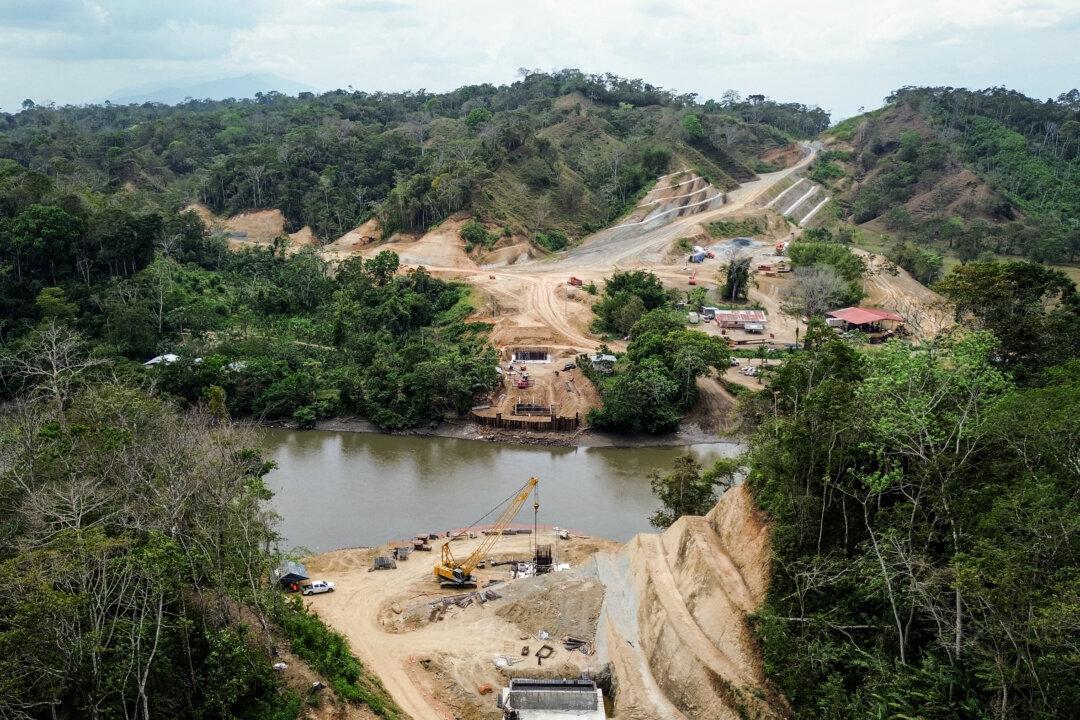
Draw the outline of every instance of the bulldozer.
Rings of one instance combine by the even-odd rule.
[[[484,532],[483,539],[468,557],[461,560],[455,558],[451,549],[449,539],[441,545],[440,562],[434,566],[434,575],[442,588],[463,589],[476,587],[476,580],[472,573],[485,558],[519,511],[538,484],[538,478],[532,477],[512,496],[487,513],[493,512],[504,504],[510,502],[490,529]],[[534,499],[534,510],[539,508],[539,502]]]

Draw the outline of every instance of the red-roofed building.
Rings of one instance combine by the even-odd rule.
[[[861,331],[871,333],[896,330],[904,325],[905,321],[903,317],[895,313],[875,308],[851,307],[826,313],[828,317],[841,322],[829,324],[834,325],[838,324],[844,329],[857,329]]]

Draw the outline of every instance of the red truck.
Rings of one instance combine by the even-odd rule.
[[[579,287],[583,285],[583,281],[581,279],[571,276],[569,279],[569,285]]]

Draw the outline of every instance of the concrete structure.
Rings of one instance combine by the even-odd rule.
[[[504,720],[565,720],[572,718],[579,720],[605,720],[605,714],[602,692],[591,679],[538,679],[516,678],[510,680],[510,686],[501,690],[498,706],[503,709]]]
[[[511,363],[551,363],[551,354],[549,349],[545,348],[524,348],[520,347],[512,349],[511,358]]]

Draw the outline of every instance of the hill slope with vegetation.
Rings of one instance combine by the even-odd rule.
[[[224,215],[263,207],[281,209],[290,232],[309,225],[322,240],[334,239],[377,214],[384,232],[425,229],[457,210],[470,207],[486,220],[529,234],[558,228],[573,237],[600,227],[622,213],[637,192],[675,163],[688,165],[723,189],[768,167],[758,156],[797,137],[810,137],[826,127],[829,115],[820,109],[728,94],[723,101],[697,102],[695,94],[679,95],[637,80],[565,70],[553,73],[532,72],[510,86],[476,85],[445,93],[377,93],[337,91],[291,97],[275,93],[260,94],[253,100],[191,101],[175,106],[152,104],[118,106],[36,107],[28,100],[22,113],[0,115],[0,157],[15,159],[23,168],[60,180],[67,192],[123,206],[172,210],[197,201]]]
[[[890,95],[884,108],[843,122],[825,133],[828,147],[811,170],[811,177],[834,190],[839,220],[856,224],[865,235],[884,235],[890,255],[924,282],[936,281],[942,270],[942,254],[964,262],[988,255],[1017,256],[1049,263],[1073,263],[1080,255],[1080,96],[1074,91],[1044,102],[1000,88],[977,91],[949,88],[904,88]]]

